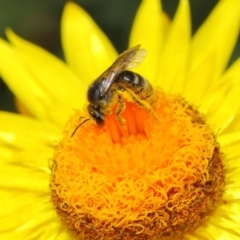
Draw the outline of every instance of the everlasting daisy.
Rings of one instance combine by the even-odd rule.
[[[1,166],[0,191],[1,206],[0,217],[0,239],[65,239],[164,239],[201,239],[205,240],[240,239],[240,186],[239,182],[240,166],[240,102],[239,98],[240,80],[240,58],[226,70],[226,66],[237,39],[240,22],[240,2],[236,0],[221,0],[211,14],[195,35],[191,38],[189,4],[187,0],[181,0],[176,15],[171,23],[162,10],[158,0],[143,0],[136,15],[131,33],[129,47],[138,45],[147,50],[147,56],[135,71],[145,78],[153,87],[153,91],[147,98],[131,88],[109,89],[116,92],[117,99],[107,105],[108,111],[104,112],[104,123],[99,126],[88,113],[86,96],[89,85],[115,61],[118,55],[107,38],[83,9],[71,2],[67,3],[63,14],[62,25],[62,40],[66,59],[64,63],[42,49],[18,37],[9,29],[7,33],[10,43],[0,39],[0,73],[29,116],[18,115],[4,112],[0,113]],[[122,107],[119,116],[115,113],[121,103]]]

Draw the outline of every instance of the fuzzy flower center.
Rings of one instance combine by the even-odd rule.
[[[218,143],[215,136],[200,113],[179,96],[166,94],[159,89],[155,91],[156,99],[152,106],[153,111],[143,108],[133,101],[126,101],[121,117],[126,120],[124,124],[119,123],[113,110],[111,115],[106,116],[104,126],[98,126],[92,120],[82,124],[72,137],[73,130],[84,120],[84,113],[77,112],[67,123],[63,138],[56,150],[51,168],[52,172],[51,181],[52,200],[60,217],[64,223],[72,229],[77,239],[119,239],[123,240],[162,239],[168,239],[192,230],[204,221],[216,206],[221,196],[224,183],[224,169]]]

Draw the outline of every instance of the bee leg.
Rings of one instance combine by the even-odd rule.
[[[151,106],[147,100],[142,100],[135,96],[135,94],[129,91],[128,92],[132,98],[134,102],[135,102],[140,106],[145,109],[149,111],[154,118],[159,121],[162,122],[161,118],[160,120],[159,118],[153,110]]]
[[[125,104],[121,96],[119,94],[118,96],[118,104],[115,112],[116,114],[117,120],[122,124],[123,124],[127,121],[122,117],[120,115],[123,110],[124,110],[125,106]]]

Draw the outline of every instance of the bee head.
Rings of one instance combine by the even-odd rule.
[[[95,120],[98,125],[102,125],[104,122],[104,116],[101,112],[100,110],[100,106],[96,106],[89,104],[88,107],[88,111],[91,117]]]

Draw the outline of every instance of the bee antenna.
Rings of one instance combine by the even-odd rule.
[[[84,121],[77,126],[73,132],[72,131],[71,137],[73,137],[78,129],[86,122],[90,120],[91,119],[85,119]],[[81,118],[82,118],[82,117],[81,116]]]

